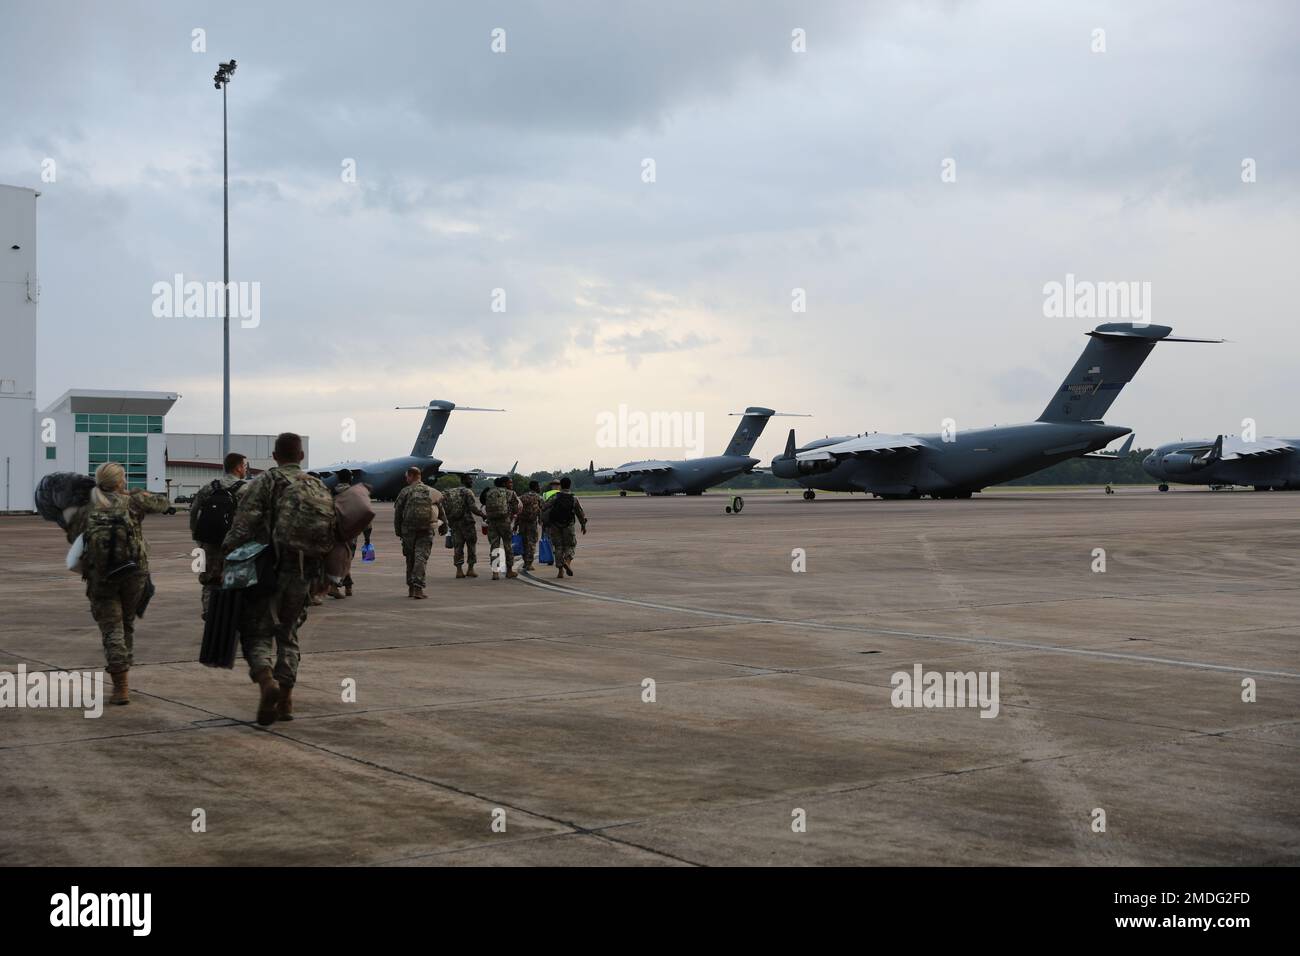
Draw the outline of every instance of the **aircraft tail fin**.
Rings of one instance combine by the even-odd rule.
[[[1171,327],[1151,324],[1107,323],[1088,333],[1090,340],[1072,369],[1038,418],[1042,422],[1098,421],[1102,419],[1123,388],[1134,376],[1157,343],[1161,341],[1218,342],[1223,340],[1170,338]]]
[[[768,408],[756,407],[748,407],[743,413],[731,413],[731,415],[743,418],[723,454],[727,455],[747,456],[761,435],[770,417],[812,417],[795,413],[780,413]]]
[[[425,409],[426,414],[414,445],[410,454],[414,457],[432,457],[438,439],[446,426],[452,410],[469,411],[490,411],[499,412],[505,409],[495,409],[460,406],[453,402],[442,400],[433,400],[422,406],[397,406],[396,409]]]
[[[788,458],[794,458],[797,450],[797,446],[795,433],[795,429],[791,428],[789,432],[784,452],[783,457]]]

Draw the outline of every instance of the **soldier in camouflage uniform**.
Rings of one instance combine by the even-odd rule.
[[[520,510],[516,520],[516,524],[522,540],[521,554],[524,572],[532,570],[540,532],[539,523],[542,501],[539,483],[534,480],[529,482],[528,490],[519,496]]]
[[[495,479],[494,486],[487,491],[484,502],[492,567],[492,580],[499,580],[502,567],[507,578],[514,578],[518,576],[513,567],[512,530],[513,522],[521,507],[519,498],[513,490],[512,481],[507,475]]]
[[[264,726],[279,720],[293,720],[291,693],[295,685],[300,656],[298,628],[305,620],[309,597],[324,590],[326,582],[323,557],[298,553],[278,554],[273,585],[264,592],[246,594],[240,609],[239,628],[242,647],[252,680],[259,685],[261,693],[256,722]],[[330,494],[320,480],[300,470],[304,454],[300,435],[284,433],[277,437],[272,455],[277,465],[263,473],[242,489],[237,513],[222,546],[225,554],[253,540],[272,547],[278,518],[276,506],[292,481],[316,483],[319,493],[330,499]]]
[[[448,491],[444,504],[453,541],[456,578],[477,577],[474,567],[476,560],[477,526],[473,516],[487,517],[472,491],[473,475],[461,474],[461,485]],[[462,570],[468,557],[468,570]]]
[[[580,503],[571,491],[571,479],[567,476],[561,479],[559,492],[545,501],[542,508],[542,520],[554,550],[557,577],[573,576],[571,561],[576,552],[577,538],[575,531],[575,519],[581,526],[581,531],[585,536],[587,528],[587,519]]]
[[[198,578],[201,588],[202,617],[206,620],[211,591],[220,589],[224,562],[223,555],[220,548],[200,541],[196,538],[198,520],[204,504],[214,491],[210,482],[199,489],[190,504],[189,521],[192,537],[204,552],[204,570],[200,572]],[[246,480],[248,463],[246,456],[233,451],[224,458],[224,473],[216,482],[220,488],[230,489]]]
[[[129,704],[128,672],[133,662],[134,619],[149,582],[148,546],[143,536],[141,522],[146,514],[168,512],[171,506],[165,495],[156,495],[141,491],[127,492],[124,466],[108,461],[97,468],[90,502],[77,510],[67,523],[67,538],[71,544],[89,528],[93,512],[116,512],[124,518],[133,544],[134,560],[113,574],[111,569],[97,569],[91,556],[83,552],[82,568],[92,616],[99,627],[106,660],[106,668],[115,686],[109,701],[114,704]]]
[[[397,495],[394,508],[394,522],[395,532],[401,540],[403,553],[406,558],[406,577],[409,597],[416,599],[428,598],[424,592],[426,567],[431,552],[433,531],[436,525],[440,536],[447,532],[446,516],[443,511],[443,495],[423,482],[421,468],[412,465],[405,474],[406,487]]]

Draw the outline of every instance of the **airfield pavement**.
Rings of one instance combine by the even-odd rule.
[[[1046,492],[1004,489],[965,501],[899,501],[750,493],[742,515],[724,515],[727,498],[592,498],[572,580],[539,565],[536,581],[452,580],[449,554],[437,543],[430,564],[428,602],[407,600],[390,505],[377,505],[375,564],[356,563],[357,595],[313,609],[305,627],[295,720],[262,731],[251,724],[257,696],[241,661],[233,673],[199,666],[199,601],[184,513],[147,519],[157,596],[137,631],[131,703],[90,720],[69,709],[0,709],[0,865],[1005,864],[1290,864],[1300,859],[1300,494],[1141,489]],[[0,517],[0,669],[102,669],[102,653],[80,581],[62,569],[66,546],[57,528],[34,517]],[[1001,710],[990,720],[973,708],[920,709],[891,706],[891,674],[924,670],[998,672]],[[806,572],[792,572],[793,549],[806,552]],[[1256,702],[1242,701],[1245,678],[1256,681]],[[1094,572],[1094,548],[1105,548],[1106,571]],[[356,703],[341,699],[346,680],[356,681]],[[644,679],[654,680],[655,702],[643,701]],[[1095,809],[1105,810],[1105,832],[1094,832]]]

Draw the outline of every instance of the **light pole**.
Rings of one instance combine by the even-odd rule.
[[[214,78],[214,87],[221,90],[223,98],[223,260],[224,264],[222,305],[223,313],[223,414],[222,451],[223,457],[230,453],[230,360],[229,315],[230,282],[229,265],[228,156],[226,88],[236,68],[236,62],[233,58],[228,62],[220,63]]]

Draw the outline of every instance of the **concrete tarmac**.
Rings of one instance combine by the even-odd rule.
[[[184,514],[146,519],[157,596],[137,630],[131,704],[89,720],[73,709],[0,709],[0,864],[534,865],[917,864],[1297,864],[1300,848],[1300,494],[1090,489],[1067,492],[995,491],[968,501],[903,501],[751,493],[741,515],[724,514],[728,496],[583,499],[591,521],[569,579],[540,564],[533,578],[508,581],[454,580],[449,551],[434,547],[426,602],[408,600],[389,505],[378,505],[375,564],[355,563],[356,595],[313,609],[305,628],[295,721],[255,728],[256,693],[241,662],[232,673],[199,666],[199,597]],[[0,521],[0,670],[103,669],[102,651],[80,580],[63,570],[62,532],[33,516]],[[998,675],[997,717],[970,706],[894,707],[894,674],[936,671]]]

